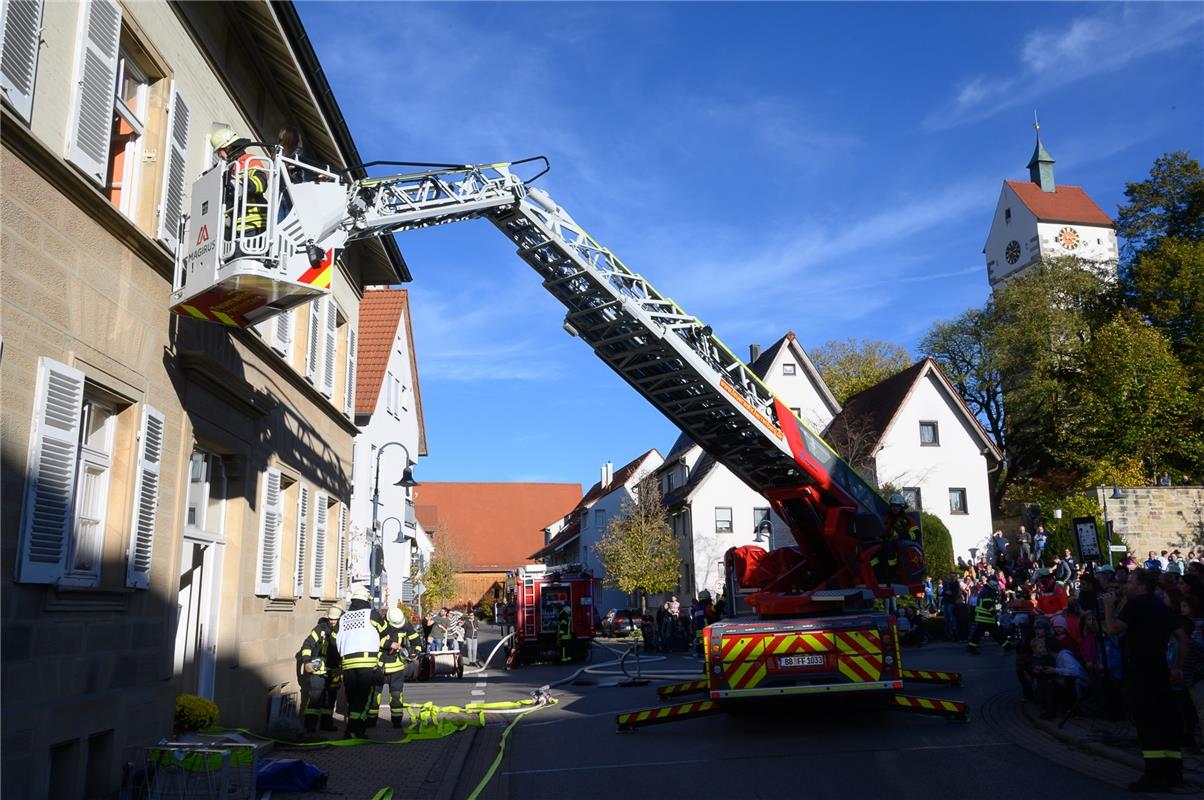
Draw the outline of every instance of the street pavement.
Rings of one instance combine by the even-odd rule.
[[[959,645],[936,643],[903,652],[908,669],[948,669],[963,673],[963,687],[918,686],[913,693],[968,702],[971,720],[959,722],[889,710],[866,700],[851,705],[848,697],[811,700],[658,725],[629,733],[617,733],[615,714],[659,705],[654,688],[668,679],[628,688],[615,667],[598,666],[615,657],[609,649],[594,647],[589,671],[551,690],[560,703],[526,715],[510,729],[501,760],[479,800],[563,798],[771,798],[775,800],[834,798],[1022,798],[1054,791],[1060,800],[1130,796],[1124,786],[1137,777],[1135,758],[1102,742],[1083,748],[1075,738],[1090,739],[1093,722],[1074,720],[1063,729],[1039,725],[1024,712],[1010,658],[992,646],[975,659]],[[332,778],[324,797],[370,798],[377,788],[393,785],[397,798],[468,798],[494,762],[510,718],[491,717],[488,726],[434,742],[275,754],[307,758],[327,770]],[[457,705],[472,701],[519,700],[536,688],[572,677],[582,665],[532,665],[508,672],[498,668],[500,653],[491,668],[458,680],[445,678],[407,686],[406,702]],[[641,664],[645,670],[701,674],[700,660],[674,656]],[[486,631],[480,654],[486,656],[497,638]],[[394,733],[387,723],[372,733],[384,739]],[[603,640],[601,644],[623,651],[623,643]]]

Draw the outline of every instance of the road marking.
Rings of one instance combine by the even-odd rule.
[[[486,687],[488,683],[484,681],[480,681],[474,685],[478,688]]]
[[[752,755],[718,759],[712,758],[705,759],[641,762],[637,764],[607,764],[591,766],[522,770],[506,772],[505,775],[528,775],[620,769],[629,770],[634,766],[643,767],[711,764],[719,761],[741,761],[796,757],[798,753],[770,754],[765,752]],[[1009,743],[1002,741],[989,741],[989,742],[954,745],[944,745],[922,746],[890,749],[892,753],[931,750],[947,750],[995,747]],[[872,750],[856,749],[836,751],[825,751],[821,755],[833,755],[841,753],[876,752]]]
[[[475,689],[471,691],[471,696],[483,696],[486,694],[485,690]]]

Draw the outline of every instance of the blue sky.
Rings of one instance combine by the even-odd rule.
[[[1059,183],[1082,186],[1112,216],[1127,182],[1144,179],[1157,155],[1204,144],[1204,6],[1197,4],[998,3],[858,4],[301,3],[299,10],[363,158],[465,163],[548,155],[553,169],[539,183],[604,245],[714,330],[738,355],[794,329],[805,347],[848,337],[888,339],[913,348],[931,324],[982,303],[989,294],[982,249],[1003,179],[1026,179],[1036,108]],[[417,469],[419,480],[595,482],[601,462],[624,463],[652,446],[666,453],[677,430],[560,326],[564,311],[490,224],[478,221],[398,237],[415,279],[409,286],[430,454]]]

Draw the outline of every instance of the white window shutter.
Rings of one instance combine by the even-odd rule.
[[[306,379],[316,385],[317,381],[319,362],[319,347],[321,343],[320,330],[321,314],[324,304],[324,299],[318,299],[309,304],[306,364]]]
[[[315,502],[315,530],[310,591],[311,597],[322,597],[325,585],[325,559],[329,512],[327,494],[318,491]]]
[[[345,504],[340,504],[338,539],[336,549],[336,596],[341,598],[347,587],[346,572],[346,534],[347,513]]]
[[[187,161],[187,149],[190,112],[187,104],[173,81],[168,115],[168,137],[165,143],[166,154],[163,189],[159,212],[159,224],[157,238],[165,242],[173,254],[178,247],[179,227],[184,208],[184,195]]]
[[[268,339],[273,349],[286,358],[289,356],[292,336],[293,318],[292,310],[290,309],[279,314],[270,322],[272,333]]]
[[[296,565],[294,579],[294,597],[304,596],[306,555],[308,548],[308,528],[309,494],[308,486],[300,485],[299,490],[297,528],[297,536]]]
[[[322,391],[327,398],[333,398],[335,377],[337,346],[337,307],[335,301],[328,296],[324,301],[325,307],[324,320],[324,357]]]
[[[34,410],[20,527],[20,545],[18,561],[18,582],[53,583],[65,572],[69,530],[72,523],[77,473],[80,422],[85,380],[82,372],[44,357],[39,360],[38,380],[34,396]]]
[[[265,474],[263,498],[261,505],[261,526],[256,581],[256,594],[274,596],[279,589],[279,579],[280,536],[282,519],[281,474],[277,469],[269,468]]]
[[[91,178],[103,185],[107,177],[110,140],[114,111],[114,101],[121,26],[121,11],[115,0],[84,0],[81,10],[81,27],[75,78],[78,86],[74,94],[73,115],[67,150],[67,158],[78,166]]]
[[[137,443],[138,451],[138,461],[133,494],[133,512],[127,562],[126,585],[133,588],[148,588],[156,524],[165,429],[165,417],[161,412],[145,405]]]
[[[348,334],[345,394],[344,403],[344,414],[350,417],[354,416],[356,385],[357,334],[354,328],[348,325]]]
[[[37,62],[40,47],[43,0],[5,0],[0,19],[0,90],[7,101],[23,120],[29,121],[31,112]]]

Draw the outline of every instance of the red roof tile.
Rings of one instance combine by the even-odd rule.
[[[1115,226],[1114,221],[1106,215],[1082,188],[1076,186],[1058,185],[1054,192],[1044,192],[1039,185],[1031,182],[1007,180],[1006,184],[1015,192],[1023,203],[1040,221],[1080,223],[1098,225]]]
[[[409,344],[410,368],[419,433],[419,456],[428,454],[414,340],[408,302],[408,290],[393,288],[368,288],[360,303],[357,348],[355,414],[372,414],[375,410],[387,371],[387,367],[400,322],[404,320],[406,339]]]
[[[466,571],[493,571],[508,570],[529,562],[529,555],[544,545],[543,529],[549,521],[563,515],[565,509],[575,506],[582,497],[581,484],[549,483],[481,483],[423,482],[414,490],[415,512],[424,529],[431,534],[437,552],[441,541],[450,541],[464,559]]]

